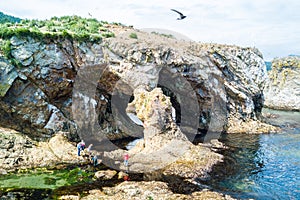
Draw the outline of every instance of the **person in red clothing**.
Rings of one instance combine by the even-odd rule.
[[[126,175],[125,174],[123,178],[124,180],[125,181],[129,181],[129,175],[127,174]]]
[[[128,153],[125,153],[124,156],[124,166],[127,167],[128,167],[128,163],[129,157]]]

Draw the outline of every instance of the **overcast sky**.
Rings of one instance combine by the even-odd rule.
[[[300,0],[193,0],[90,0],[12,0],[6,1],[2,0],[0,3],[0,11],[12,15],[22,18],[35,19],[48,19],[53,16],[74,15],[79,15],[85,17],[89,17],[89,13],[96,19],[111,22],[120,22],[126,25],[132,25],[136,28],[155,28],[171,30],[182,34],[193,40],[203,42],[210,42],[226,44],[233,44],[245,47],[256,47],[263,53],[265,60],[270,60],[276,57],[282,57],[291,54],[300,54]],[[177,9],[187,15],[187,18],[183,20],[176,20],[177,14],[171,11],[171,8]]]

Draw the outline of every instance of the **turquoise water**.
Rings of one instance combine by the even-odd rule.
[[[213,169],[212,178],[206,184],[210,185],[213,189],[229,194],[236,198],[243,199],[251,198],[256,199],[300,199],[300,117],[300,113],[280,112],[280,117],[275,119],[277,124],[281,121],[283,131],[277,134],[248,135],[242,134],[236,134],[224,135],[221,140],[230,148],[222,152],[225,157],[224,163],[220,164]],[[287,115],[290,119],[286,119]]]

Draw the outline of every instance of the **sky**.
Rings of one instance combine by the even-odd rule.
[[[232,44],[244,47],[256,47],[261,51],[266,61],[270,61],[276,57],[283,57],[293,54],[300,55],[300,0],[200,0],[97,0],[12,0],[6,1],[2,0],[0,3],[0,11],[17,17],[31,19],[48,19],[54,16],[77,15],[84,17],[91,17],[101,20],[111,22],[119,22],[126,25],[131,25],[135,28],[142,29],[150,28],[155,29],[163,29],[179,33],[194,41],[201,42],[228,44]],[[179,15],[169,9],[175,9],[180,11],[188,17],[183,20],[176,20]]]

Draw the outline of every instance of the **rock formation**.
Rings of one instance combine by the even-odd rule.
[[[129,101],[133,96],[133,88],[143,84],[149,92],[157,87],[162,88],[164,94],[170,97],[172,105],[176,111],[176,122],[187,130],[190,125],[185,117],[191,116],[198,122],[197,129],[206,131],[210,130],[214,132],[230,131],[241,123],[246,124],[258,121],[263,102],[263,96],[262,91],[267,77],[262,56],[257,49],[225,45],[195,43],[166,38],[157,34],[146,33],[127,27],[108,25],[109,28],[117,37],[104,39],[98,42],[80,42],[70,38],[46,39],[42,40],[31,36],[13,36],[8,40],[10,45],[10,57],[1,56],[0,69],[1,84],[0,88],[1,126],[12,128],[27,134],[31,137],[38,139],[51,137],[56,131],[66,131],[71,133],[70,137],[76,137],[79,129],[89,132],[93,131],[111,139],[125,137],[132,134],[140,137],[143,132],[143,128],[133,123],[126,115],[125,110]],[[191,87],[198,103],[198,110],[188,110],[190,103],[181,92]],[[120,81],[126,85],[126,93],[122,90],[118,95],[117,106],[113,101],[114,94],[120,90],[117,86]],[[138,39],[128,37],[133,32],[137,32]],[[239,132],[250,132],[253,130],[238,128]],[[268,132],[269,128],[256,130]],[[181,77],[185,81],[178,81]],[[101,64],[102,67],[94,67]]]
[[[177,176],[192,181],[193,177],[205,177],[214,163],[222,161],[222,156],[203,145],[194,146],[191,142],[197,134],[206,134],[206,141],[216,138],[223,132],[233,132],[256,133],[275,131],[274,127],[260,122],[261,110],[263,106],[263,90],[267,77],[265,66],[261,53],[256,49],[228,45],[208,44],[179,40],[155,33],[147,33],[125,26],[105,24],[105,28],[116,37],[95,39],[93,33],[87,38],[81,35],[80,40],[76,37],[72,37],[73,32],[63,31],[61,35],[48,37],[49,33],[42,26],[41,33],[37,34],[30,29],[26,34],[10,34],[1,40],[2,50],[0,57],[0,126],[20,131],[23,135],[16,141],[10,131],[0,135],[4,140],[0,141],[5,157],[1,158],[9,166],[35,166],[34,163],[45,164],[52,162],[66,161],[73,162],[76,157],[75,145],[54,134],[63,131],[69,140],[78,141],[78,136],[84,139],[87,144],[94,143],[93,148],[102,153],[102,162],[110,167],[120,169],[124,151],[110,141],[130,136],[143,138],[136,147],[130,151],[130,171],[145,172],[159,170],[158,174],[166,176]],[[37,155],[48,155],[46,160],[27,161],[31,152],[43,152]],[[59,142],[69,149],[53,149],[53,141]],[[8,152],[15,150],[26,158],[22,160]],[[209,192],[209,197],[223,199],[227,197]],[[153,195],[159,197],[169,195],[176,197],[169,190],[165,193]],[[201,193],[181,197],[183,198],[202,197]],[[35,141],[39,141],[33,151],[25,145],[32,145]],[[121,185],[109,190],[113,192],[123,190]],[[69,152],[71,148],[70,156],[60,155],[60,152]],[[39,144],[46,144],[40,149]],[[132,120],[132,116],[136,116],[136,120]],[[17,145],[25,147],[25,151]],[[137,198],[145,197],[137,194]]]
[[[273,109],[290,110],[300,111],[300,57],[294,56],[289,57],[274,59],[272,62],[272,67],[268,74],[269,74],[269,81],[264,90],[265,98],[265,106]]]
[[[149,92],[143,89],[139,88],[135,90],[134,95],[136,98],[133,102],[128,105],[127,112],[134,112],[138,118],[142,120],[144,125],[144,139],[145,147],[148,149],[147,152],[150,153],[155,150],[160,148],[167,143],[175,139],[183,141],[187,141],[187,138],[180,130],[176,125],[171,115],[172,105],[169,97],[165,96],[160,88],[156,88]]]

